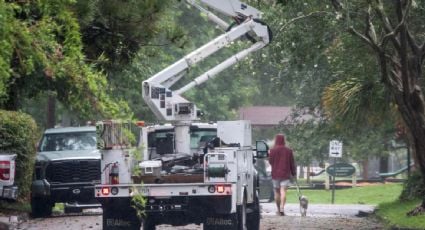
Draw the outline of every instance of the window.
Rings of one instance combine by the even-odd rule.
[[[205,147],[206,142],[207,143],[217,136],[217,133],[215,129],[196,129],[191,132],[191,141],[190,145],[192,149]]]
[[[45,134],[42,140],[40,147],[40,151],[56,151],[79,150],[92,150],[96,149],[96,132],[71,132],[69,133],[65,133]]]
[[[216,129],[193,129],[195,130],[191,130],[190,139],[190,147],[193,149],[202,148],[206,146],[204,145],[218,135]],[[171,129],[167,130],[159,130],[148,134],[148,146],[151,147],[157,147],[159,146],[155,146],[162,140],[167,140],[174,137],[174,129]]]

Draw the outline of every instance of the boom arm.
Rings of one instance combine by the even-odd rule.
[[[181,96],[186,91],[212,78],[225,69],[233,65],[251,53],[265,46],[270,42],[271,36],[271,32],[267,25],[259,21],[261,15],[260,11],[237,0],[200,0],[205,4],[228,16],[233,17],[239,24],[230,30],[204,45],[161,71],[143,82],[143,98],[149,107],[160,120],[173,121],[184,121],[189,122],[198,119],[198,112],[196,106]],[[254,39],[254,44],[250,47],[237,53],[193,80],[193,81],[174,92],[169,88],[182,78],[189,68],[208,57],[219,50],[229,45],[234,41],[246,35],[248,35]],[[207,14],[209,19],[215,22],[222,27],[227,27],[227,23],[192,0],[185,1]]]

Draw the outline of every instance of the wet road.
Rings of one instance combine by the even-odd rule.
[[[363,214],[372,212],[375,207],[368,205],[310,205],[307,213],[307,217],[300,217],[299,208],[298,204],[288,204],[285,209],[286,216],[275,216],[275,203],[261,203],[262,211],[261,230],[286,229],[381,229],[384,227],[378,222],[371,218],[361,218],[357,216],[359,211]],[[98,230],[102,229],[101,209],[95,210],[87,210],[82,214],[57,214],[53,217],[49,218],[33,219],[26,220],[18,224],[14,224],[14,229],[43,230],[55,230],[59,229],[64,230],[70,229],[83,230],[89,229]],[[169,230],[173,229],[188,230],[202,229],[202,226],[194,225],[189,225],[181,227],[175,227],[163,225],[156,228],[160,230]]]

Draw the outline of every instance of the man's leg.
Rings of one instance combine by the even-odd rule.
[[[281,211],[280,207],[281,203],[281,195],[280,188],[274,188],[275,197],[275,201],[277,208],[277,212],[280,213]]]
[[[285,186],[282,186],[280,189],[280,198],[281,204],[280,202],[281,212],[285,213],[284,212],[284,207],[286,203],[286,196],[287,188],[289,187]]]
[[[278,180],[272,180],[274,193],[276,206],[277,206],[277,212],[279,215],[280,211],[280,205],[281,201],[280,192],[280,181]]]

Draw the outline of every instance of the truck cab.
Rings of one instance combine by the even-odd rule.
[[[31,208],[33,217],[46,217],[51,215],[53,206],[57,203],[65,203],[65,212],[76,212],[80,211],[84,208],[91,208],[100,206],[94,197],[93,190],[95,183],[100,183],[100,153],[96,145],[96,130],[95,126],[86,126],[82,127],[74,127],[54,128],[45,130],[42,138],[39,143],[31,189]]]

